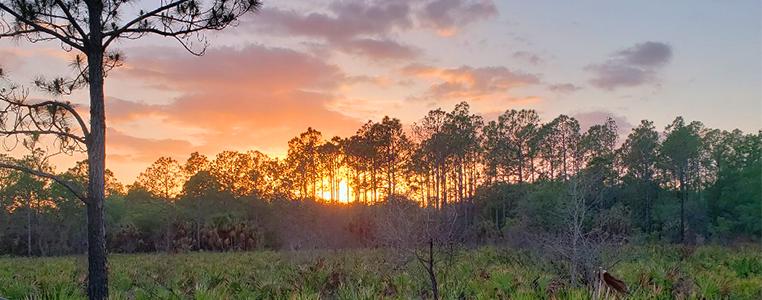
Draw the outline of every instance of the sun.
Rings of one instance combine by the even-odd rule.
[[[335,195],[336,199],[339,203],[345,203],[345,204],[350,202],[350,199],[348,197],[348,191],[350,191],[350,189],[347,183],[346,179],[341,179],[339,182],[338,195]],[[326,202],[331,201],[331,195],[330,191],[323,191],[321,197],[323,200],[328,201]]]

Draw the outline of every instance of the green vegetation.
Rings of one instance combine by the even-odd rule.
[[[286,159],[277,159],[255,151],[243,152],[225,151],[212,158],[194,152],[184,164],[167,156],[159,159],[126,188],[106,171],[106,246],[110,253],[168,253],[155,256],[114,256],[111,266],[111,292],[116,298],[348,298],[526,298],[552,294],[581,299],[600,286],[603,267],[631,285],[634,298],[760,298],[760,258],[752,249],[691,247],[710,244],[719,247],[757,243],[762,235],[760,216],[762,209],[762,132],[720,131],[678,117],[660,133],[650,120],[641,122],[619,146],[617,126],[611,119],[583,130],[576,119],[562,115],[544,125],[534,110],[509,110],[488,124],[463,101],[450,112],[435,109],[413,126],[409,137],[399,120],[386,117],[380,122],[367,122],[352,137],[327,139],[312,128],[290,140]],[[87,251],[85,205],[61,184],[13,169],[0,172],[0,253],[17,256],[77,255]],[[82,296],[87,279],[84,261],[48,259],[23,261],[10,259],[3,292],[14,298],[29,294],[58,299],[67,295]],[[87,186],[88,162],[84,160],[60,175],[77,188]],[[14,162],[55,172],[39,150]],[[457,249],[500,244],[501,249],[464,253]],[[352,252],[327,252],[339,249],[365,249]],[[619,288],[616,280],[606,286]],[[390,249],[379,254],[371,249]],[[199,254],[172,256],[193,251]],[[285,252],[244,252],[268,250]]]
[[[585,232],[596,231],[634,241],[732,244],[759,240],[762,234],[762,132],[750,133],[714,129],[678,117],[660,133],[652,122],[644,120],[618,145],[620,132],[612,118],[584,130],[575,118],[562,115],[544,124],[534,110],[508,110],[495,121],[486,122],[463,101],[449,111],[434,109],[407,131],[398,119],[386,117],[379,122],[369,121],[350,137],[325,137],[312,127],[290,140],[286,157],[280,160],[256,151],[224,151],[211,158],[195,152],[184,162],[162,156],[127,186],[117,181],[111,172],[106,172],[106,247],[112,252],[125,253],[192,250],[219,251],[235,250],[324,249],[379,245],[378,234],[387,231],[383,220],[374,220],[378,206],[390,199],[403,197],[426,209],[457,209],[461,239],[472,242],[503,241],[510,231],[539,235],[561,235],[578,212],[576,222]],[[83,254],[87,243],[86,205],[60,184],[19,171],[0,168],[0,239],[0,254],[36,256]],[[55,173],[42,149],[20,159],[0,156],[0,161],[9,161]],[[88,161],[83,161],[57,175],[83,190],[87,183]]]
[[[346,250],[341,251],[255,252],[113,255],[110,259],[110,294],[115,299],[317,299],[323,298],[352,299],[405,299],[430,297],[425,271],[414,262],[395,259],[396,255],[378,250]],[[608,271],[625,281],[631,292],[631,299],[667,299],[684,297],[690,299],[759,299],[762,295],[762,252],[758,246],[731,248],[708,246],[693,249],[661,246],[619,249],[617,256],[626,257]],[[501,299],[535,299],[555,295],[562,298],[588,298],[588,290],[583,287],[568,287],[557,274],[554,264],[529,252],[489,247],[459,252],[452,263],[442,268],[439,277],[442,297],[446,299]],[[85,299],[86,264],[83,256],[54,258],[0,258],[0,296],[11,299],[40,298],[53,299]]]

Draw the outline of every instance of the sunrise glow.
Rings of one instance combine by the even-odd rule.
[[[762,3],[758,0],[627,1],[413,0],[0,0],[0,299],[394,299],[760,299],[762,295],[762,189]]]

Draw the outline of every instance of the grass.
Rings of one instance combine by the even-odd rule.
[[[416,299],[430,297],[426,273],[417,264],[394,259],[393,255],[376,250],[343,251],[259,252],[163,254],[110,255],[110,292],[113,299]],[[631,292],[629,299],[762,299],[762,252],[759,247],[726,248],[714,246],[701,247],[686,255],[676,247],[655,246],[620,249],[628,259],[618,263],[610,272],[626,282]],[[588,291],[582,287],[572,288],[562,284],[560,289],[551,286],[562,281],[547,264],[530,253],[495,248],[461,251],[445,274],[440,274],[442,296],[447,299],[547,299],[553,289],[559,298],[589,299]],[[84,256],[50,258],[0,258],[0,296],[9,299],[85,299],[86,263]]]

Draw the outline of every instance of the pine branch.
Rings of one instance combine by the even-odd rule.
[[[0,162],[0,168],[9,169],[24,172],[38,177],[50,179],[66,188],[68,190],[76,197],[86,204],[87,204],[87,198],[75,185],[68,181],[55,175],[48,173],[36,170],[26,167],[18,165],[5,163]]]

